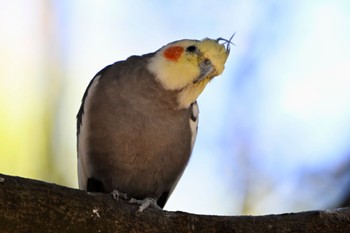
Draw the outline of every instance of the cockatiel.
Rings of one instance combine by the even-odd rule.
[[[142,211],[150,205],[163,208],[169,196],[172,192],[181,176],[189,160],[197,133],[198,113],[197,98],[211,79],[222,73],[230,51],[231,40],[221,39],[181,40],[170,43],[155,52],[139,56],[131,56],[127,60],[117,62],[104,68],[93,78],[84,94],[81,106],[77,116],[78,162],[78,176],[80,189],[92,192],[116,192],[126,194],[141,205],[138,211]]]

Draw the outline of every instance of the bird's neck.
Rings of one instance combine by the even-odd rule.
[[[207,84],[209,83],[210,79],[209,77],[208,77],[199,82],[195,83],[192,83],[183,88],[178,94],[178,102],[179,108],[187,108],[194,102],[195,102],[198,97],[202,92]]]

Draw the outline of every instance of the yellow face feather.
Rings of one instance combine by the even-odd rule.
[[[219,44],[218,40],[214,40],[206,38],[200,41],[196,40],[182,40],[173,42],[163,47],[157,51],[154,57],[152,57],[148,66],[149,70],[156,76],[156,78],[165,89],[170,90],[179,90],[178,103],[180,108],[185,108],[195,101],[200,94],[204,89],[207,83],[214,77],[221,74],[224,70],[224,66],[229,54],[229,45]]]

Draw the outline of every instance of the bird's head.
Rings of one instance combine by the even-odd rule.
[[[163,87],[167,90],[179,90],[179,95],[178,100],[180,108],[188,107],[191,103],[195,101],[206,85],[212,78],[219,75],[223,72],[225,63],[228,57],[230,50],[231,39],[227,40],[220,38],[216,40],[207,38],[200,41],[198,40],[181,40],[170,43],[158,50],[151,59],[148,68],[152,72]]]

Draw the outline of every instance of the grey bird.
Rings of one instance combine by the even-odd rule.
[[[139,211],[142,211],[150,205],[163,208],[183,173],[190,157],[197,133],[198,117],[198,108],[196,100],[210,80],[223,72],[225,63],[229,54],[230,41],[221,38],[214,40],[206,38],[202,40],[180,40],[167,44],[155,52],[139,56],[131,56],[127,60],[117,62],[104,68],[92,79],[85,92],[77,117],[78,177],[80,189],[92,192],[116,192],[120,194],[125,194],[135,202],[140,204]]]

